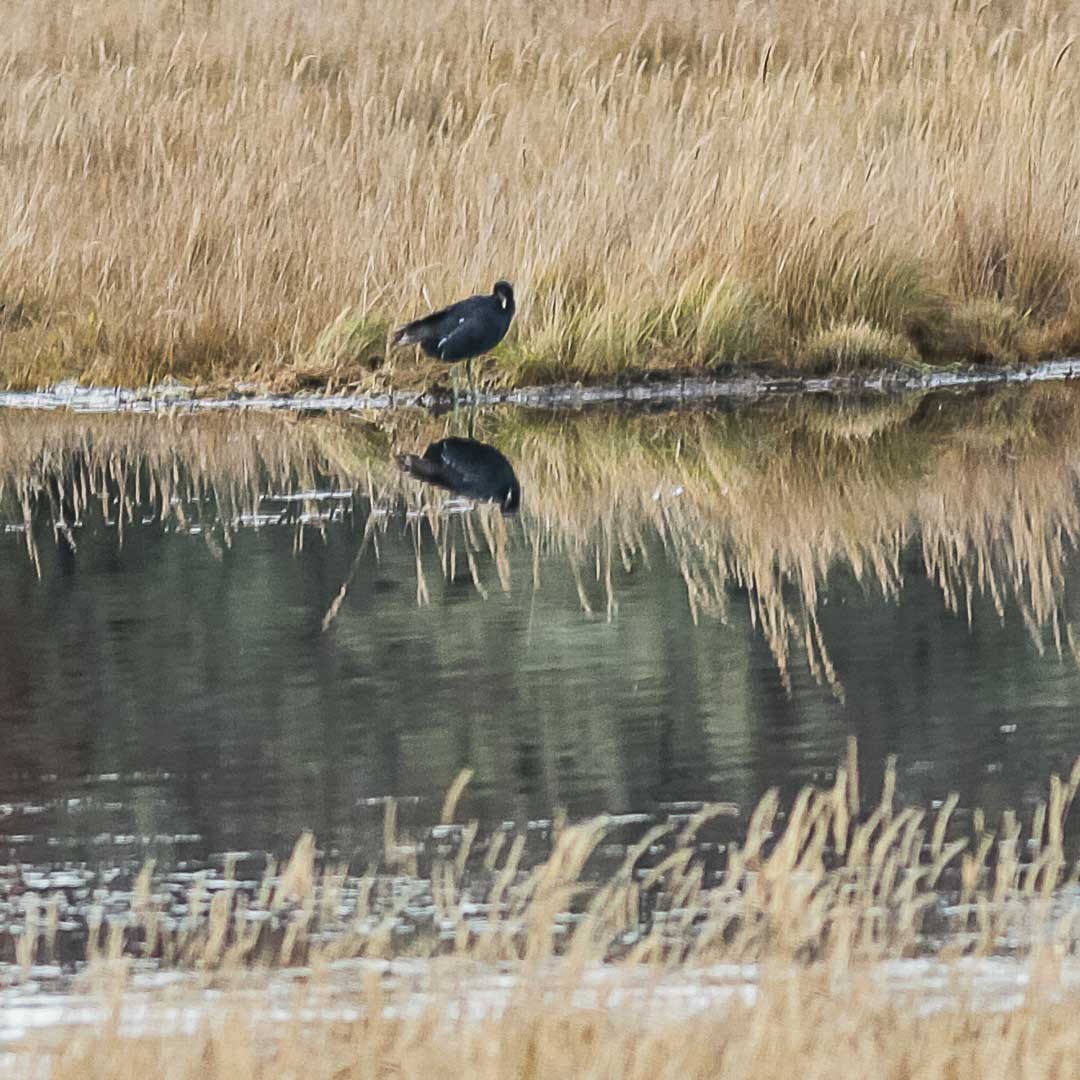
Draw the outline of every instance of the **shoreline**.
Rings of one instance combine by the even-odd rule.
[[[900,396],[908,393],[1071,380],[1080,376],[1080,357],[1068,357],[1036,364],[994,368],[974,367],[923,372],[883,370],[855,375],[802,376],[796,373],[765,375],[735,374],[722,378],[691,377],[675,380],[636,381],[621,385],[564,384],[478,391],[459,403],[462,408],[509,406],[539,409],[573,409],[605,404],[672,405],[687,403],[729,402],[746,403],[766,398],[822,395],[853,396],[863,395]],[[142,388],[97,388],[64,382],[42,390],[0,392],[0,410],[33,409],[89,413],[262,410],[345,412],[418,408],[441,412],[453,407],[452,394],[440,391],[389,391],[331,395],[319,391],[278,394],[241,383],[228,392],[215,391],[201,397],[199,390],[177,382]]]

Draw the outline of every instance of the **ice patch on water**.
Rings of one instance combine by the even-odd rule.
[[[524,995],[574,1009],[603,1010],[643,1026],[682,1021],[737,1005],[752,1008],[760,996],[763,973],[757,964],[724,963],[659,972],[646,966],[596,965],[577,974],[568,988],[563,967],[557,959],[527,973],[465,962],[451,979],[447,967],[422,960],[351,959],[333,962],[316,976],[306,967],[277,971],[257,987],[228,990],[229,999],[240,1006],[254,1029],[293,1021],[357,1020],[370,1008],[363,986],[372,975],[379,976],[385,1017],[413,1019],[438,1008],[449,1023],[480,1022],[501,1015]],[[119,1004],[67,987],[55,990],[56,976],[43,967],[30,969],[27,982],[0,991],[0,1042],[10,1046],[44,1029],[98,1026],[110,1015],[116,1016],[121,1036],[188,1034],[220,1014],[225,992],[206,989],[197,974],[173,972],[135,972]],[[1004,957],[953,960],[903,959],[884,961],[837,978],[865,980],[926,1014],[961,1003],[968,1008],[1005,1012],[1019,1008],[1034,984],[1027,961]],[[1063,964],[1054,994],[1080,989],[1080,961]],[[768,977],[773,984],[797,973],[770,967]],[[307,983],[310,993],[297,999],[294,987]]]

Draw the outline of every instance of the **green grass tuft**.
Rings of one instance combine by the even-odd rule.
[[[292,367],[296,376],[301,382],[352,382],[360,380],[384,364],[390,325],[387,320],[356,309],[348,309],[322,330],[309,352]]]

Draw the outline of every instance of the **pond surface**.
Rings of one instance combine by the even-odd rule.
[[[899,799],[926,805],[957,790],[963,807],[1028,809],[1080,751],[1080,665],[1077,661],[1080,395],[1066,384],[964,396],[936,394],[865,402],[789,401],[712,411],[534,413],[492,410],[470,419],[424,415],[0,415],[0,837],[6,861],[37,865],[201,862],[229,851],[286,853],[302,829],[313,829],[322,847],[362,866],[382,849],[384,797],[396,796],[405,830],[437,823],[444,793],[462,767],[474,770],[457,818],[534,827],[556,811],[661,814],[707,799],[735,803],[744,818],[765,789],[826,781],[856,735],[865,790],[875,793],[888,755],[897,755]],[[522,483],[522,510],[509,516],[403,477],[392,456],[466,428],[507,455]]]

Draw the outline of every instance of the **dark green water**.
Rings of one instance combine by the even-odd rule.
[[[888,754],[897,755],[900,799],[926,805],[956,789],[964,806],[1025,808],[1045,792],[1049,771],[1067,769],[1080,749],[1080,667],[1068,649],[1040,648],[1014,599],[975,595],[970,616],[950,611],[926,567],[917,530],[900,542],[902,586],[894,597],[856,580],[851,566],[835,559],[818,584],[821,633],[844,692],[843,700],[796,656],[785,688],[771,644],[753,619],[747,586],[728,583],[726,616],[693,618],[676,558],[652,532],[629,570],[618,564],[612,575],[619,610],[609,621],[594,579],[594,614],[584,612],[565,554],[540,554],[535,588],[528,486],[524,519],[509,518],[509,589],[498,588],[490,554],[476,556],[488,596],[479,593],[462,558],[452,579],[444,573],[428,526],[379,498],[380,532],[358,559],[372,503],[359,476],[355,492],[312,503],[332,518],[299,536],[296,521],[269,521],[290,504],[264,499],[262,527],[240,526],[221,543],[213,505],[200,507],[201,530],[187,531],[150,504],[135,511],[120,540],[110,504],[91,503],[72,532],[76,549],[53,533],[57,502],[39,480],[30,520],[40,565],[34,566],[13,499],[4,519],[16,528],[0,537],[0,837],[5,859],[31,863],[201,860],[226,850],[285,852],[302,828],[314,830],[322,846],[362,863],[381,846],[382,797],[397,796],[405,828],[436,822],[443,793],[463,766],[476,770],[458,813],[487,825],[549,818],[553,811],[664,814],[673,804],[703,800],[734,801],[745,815],[765,789],[828,780],[850,734],[858,736],[865,787],[874,791]],[[1080,584],[1069,538],[1054,588],[1066,609]],[[336,619],[324,633],[323,615],[352,571],[351,585]],[[417,603],[417,544],[430,597]],[[288,494],[263,477],[262,489]]]

